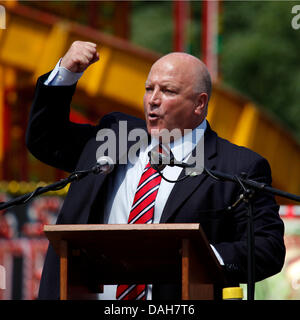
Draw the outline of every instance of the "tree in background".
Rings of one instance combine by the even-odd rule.
[[[247,95],[253,100],[270,111],[274,114],[300,138],[300,61],[299,57],[300,49],[300,30],[294,30],[291,25],[292,16],[291,9],[297,2],[243,2],[226,2],[224,4],[224,26],[223,45],[221,57],[221,72],[223,76],[223,81]]]
[[[300,3],[293,1],[280,2],[276,1],[223,1],[222,30],[222,46],[220,52],[220,64],[222,80],[225,84],[239,91],[264,108],[274,114],[277,119],[300,139],[300,61],[299,57],[300,51],[300,30],[294,30],[291,25],[291,21],[294,16],[291,12],[293,6]],[[131,40],[137,44],[164,54],[173,50],[172,46],[173,26],[172,1],[132,1]],[[201,58],[201,1],[190,1],[190,20],[188,30],[189,45],[186,51]]]

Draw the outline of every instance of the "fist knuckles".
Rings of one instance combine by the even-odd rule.
[[[97,47],[95,43],[90,42],[78,41],[74,41],[67,52],[62,59],[60,66],[65,68],[73,72],[82,72],[93,63],[99,60],[99,54],[97,51]]]

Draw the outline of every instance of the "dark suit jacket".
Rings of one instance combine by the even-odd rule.
[[[217,249],[225,263],[224,270],[228,279],[233,283],[247,282],[247,211],[244,202],[231,211],[225,209],[237,200],[242,188],[231,182],[219,182],[204,174],[194,177],[190,177],[175,185],[164,208],[160,223],[200,223],[209,241]],[[42,85],[47,75],[38,80],[35,96],[31,111],[26,139],[29,150],[40,160],[52,166],[71,172],[75,170],[90,168],[96,163],[96,151],[100,144],[94,139],[99,129],[109,128],[115,131],[118,137],[118,125],[120,120],[128,120],[128,130],[135,128],[145,128],[145,121],[117,112],[106,115],[97,126],[73,124],[69,122],[69,109],[75,86],[67,87],[54,87]],[[284,227],[278,213],[278,207],[272,195],[257,192],[254,199],[255,269],[255,280],[259,281],[280,271],[284,263],[285,251],[283,239]],[[249,179],[271,184],[271,171],[268,163],[263,157],[248,149],[237,146],[219,137],[208,125],[205,135],[205,168],[233,174],[246,173]],[[112,174],[99,176],[91,175],[71,185],[69,191],[57,220],[57,224],[73,224],[102,223],[101,209],[103,205],[103,198],[96,195],[104,194],[106,181],[113,179],[118,168],[117,164]],[[46,258],[40,286],[39,299],[57,299],[59,295],[59,268],[58,257],[50,245]],[[180,298],[180,289],[169,286],[158,285],[153,287],[153,299],[158,298],[165,299]]]

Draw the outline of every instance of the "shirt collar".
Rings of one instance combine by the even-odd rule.
[[[176,160],[181,161],[185,160],[199,142],[205,131],[207,127],[207,123],[205,118],[202,123],[199,126],[192,130],[188,130],[188,131],[183,137],[178,139],[173,142],[171,142],[168,146],[171,150]],[[148,152],[149,151],[157,147],[159,143],[158,139],[152,136],[151,143],[148,148]]]

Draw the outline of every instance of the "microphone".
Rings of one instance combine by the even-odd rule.
[[[92,172],[95,174],[104,173],[104,174],[108,174],[113,171],[114,167],[114,163],[112,159],[110,157],[106,156],[102,156],[97,160],[97,164],[92,168]]]
[[[0,210],[3,210],[7,208],[12,207],[19,204],[23,204],[27,202],[36,196],[49,191],[55,191],[59,190],[63,188],[67,185],[72,182],[77,181],[85,177],[91,173],[97,174],[102,173],[107,174],[113,171],[114,166],[114,162],[110,157],[106,156],[101,156],[97,161],[96,165],[90,169],[86,170],[75,171],[70,174],[69,177],[63,179],[50,185],[43,187],[39,187],[33,191],[29,193],[13,199],[7,202],[0,202]]]
[[[192,164],[183,163],[183,162],[176,160],[171,150],[169,150],[169,156],[166,155],[154,150],[150,151],[149,151],[148,155],[150,163],[151,166],[155,169],[163,170],[167,165],[172,167],[177,166],[183,168],[190,168],[195,166]]]
[[[148,152],[149,161],[152,168],[157,171],[162,178],[166,181],[170,183],[175,183],[183,180],[189,177],[194,176],[200,175],[203,172],[204,168],[199,168],[195,165],[197,164],[186,163],[176,160],[171,150],[169,148],[168,154],[166,155],[154,150]],[[174,167],[174,166],[182,168],[186,170],[185,175],[182,177],[176,180],[171,180],[166,178],[161,171],[167,166],[169,166]]]
[[[183,168],[189,168],[194,167],[194,164],[189,164],[176,160],[172,153],[171,152],[170,163],[169,165],[173,167],[175,166]]]
[[[163,170],[166,166],[166,165],[170,163],[170,158],[165,155],[161,153],[154,150],[148,152],[149,161],[152,168],[158,171],[159,171]]]

